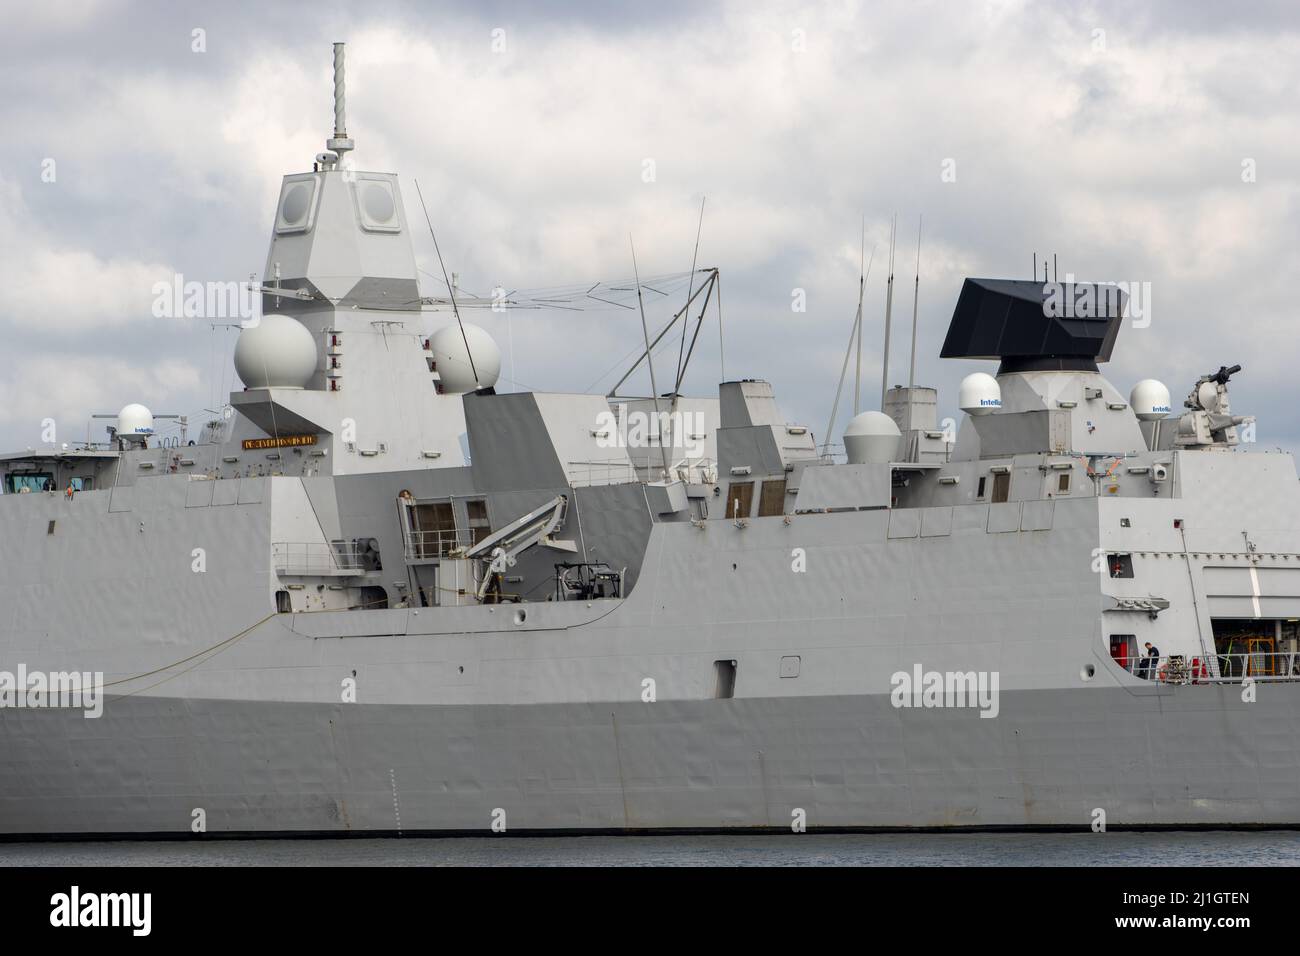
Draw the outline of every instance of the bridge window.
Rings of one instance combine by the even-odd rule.
[[[12,473],[5,476],[5,493],[36,492],[46,490],[46,484],[48,481],[52,489],[54,485],[53,475],[49,473]]]

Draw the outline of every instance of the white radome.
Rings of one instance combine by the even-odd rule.
[[[125,406],[120,410],[118,417],[117,434],[124,437],[133,435],[148,436],[154,434],[154,419],[149,409],[140,404],[133,403]]]
[[[977,372],[966,376],[961,382],[959,388],[959,408],[970,415],[986,415],[1002,409],[1000,386],[995,377],[985,372]]]
[[[882,464],[894,461],[898,455],[901,433],[895,421],[885,413],[875,410],[863,412],[851,419],[846,428],[843,436],[848,462],[852,464],[864,464],[869,463]]]
[[[1130,405],[1137,418],[1142,421],[1153,421],[1165,418],[1171,413],[1171,399],[1169,389],[1162,383],[1153,379],[1139,381],[1133,388],[1130,395]]]
[[[430,345],[444,393],[453,394],[464,394],[475,390],[494,386],[499,378],[501,366],[501,353],[492,336],[480,327],[465,323],[463,336],[460,325],[453,324],[440,329],[431,336]],[[466,340],[470,346],[467,354]]]
[[[319,360],[315,337],[305,326],[290,316],[275,313],[261,316],[258,324],[241,330],[234,352],[234,364],[241,381],[249,388],[283,388],[300,389],[306,386],[317,371]]]

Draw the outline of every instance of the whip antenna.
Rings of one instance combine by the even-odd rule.
[[[475,381],[476,390],[481,386],[461,317],[459,313],[455,295],[455,286],[450,280],[439,248],[431,221],[417,180],[415,180],[417,192],[426,221],[430,230],[440,266],[449,292],[454,314],[460,330]]]

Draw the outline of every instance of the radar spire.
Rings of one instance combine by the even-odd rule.
[[[354,141],[348,137],[346,130],[345,101],[345,43],[336,41],[333,45],[334,61],[334,136],[326,140],[326,147],[337,154],[339,168],[343,166],[344,153],[354,149]]]

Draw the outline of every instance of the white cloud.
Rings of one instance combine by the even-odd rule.
[[[6,399],[0,407],[0,423],[19,447],[41,445],[42,422],[49,417],[57,423],[59,442],[85,441],[88,427],[94,440],[103,440],[105,422],[90,422],[92,414],[113,414],[128,402],[142,402],[159,414],[179,413],[172,403],[194,385],[199,373],[195,365],[172,359],[136,362],[71,355],[34,357],[20,364],[8,364],[0,374],[0,387]]]
[[[16,184],[0,178],[0,287],[6,291],[0,303],[0,322],[10,336],[24,331],[42,334],[104,330],[149,318],[154,283],[171,278],[172,269],[160,263],[143,262],[120,250],[102,253],[79,245],[75,235],[58,234],[42,225],[29,211]],[[87,347],[94,347],[93,341],[85,340]]]

